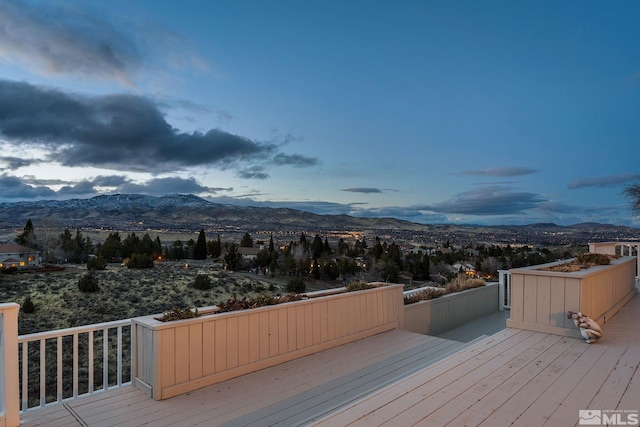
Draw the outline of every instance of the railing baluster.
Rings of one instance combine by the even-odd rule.
[[[22,345],[22,411],[26,411],[28,408],[28,365],[29,367],[28,360],[28,342],[23,342]]]
[[[105,328],[103,331],[103,390],[108,390],[108,346],[109,348],[108,341],[108,333],[109,329]]]
[[[57,401],[60,402],[63,400],[63,376],[62,363],[61,363],[63,355],[62,336],[58,336],[57,339]]]
[[[88,394],[92,394],[94,390],[94,340],[94,336],[93,331],[89,331],[88,334]]]
[[[45,363],[46,357],[46,338],[41,338],[40,341],[40,347],[39,352],[40,350],[40,405],[43,406],[46,404],[46,372],[45,367],[46,367]]]
[[[117,329],[117,385],[119,388],[122,384],[122,332],[122,328],[120,325]]]
[[[78,366],[78,333],[74,333],[73,336],[73,396],[74,398],[78,396],[78,375],[79,371]]]

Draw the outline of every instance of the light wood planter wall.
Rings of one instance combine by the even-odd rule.
[[[422,301],[404,306],[404,322],[401,329],[422,334],[436,335],[488,314],[498,311],[499,299],[499,283],[493,283],[481,287],[447,295],[430,300]]]
[[[134,384],[157,400],[165,399],[235,377],[399,327],[403,301],[402,285],[391,285],[367,290],[312,298],[305,300],[234,312],[206,315],[196,318],[162,323],[150,315],[133,319],[134,358]]]
[[[539,270],[541,265],[510,270],[511,276],[511,314],[506,326],[579,338],[580,335],[572,320],[567,319],[567,311],[579,311],[593,319],[600,324],[604,323],[638,292],[635,287],[636,263],[635,257],[624,257],[613,260],[610,265],[593,267],[582,271],[565,273]],[[567,261],[546,264],[545,266],[556,265]]]

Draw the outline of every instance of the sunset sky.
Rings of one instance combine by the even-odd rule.
[[[317,213],[394,217],[422,223],[517,224],[548,222],[565,225],[591,221],[640,227],[640,217],[633,215],[621,190],[640,179],[640,1],[357,1],[353,0],[269,1],[220,0],[0,1],[0,202],[77,198],[113,193],[194,194],[212,201],[253,206],[291,207]]]

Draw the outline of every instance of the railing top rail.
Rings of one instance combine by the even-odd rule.
[[[71,328],[47,331],[24,335],[21,335],[17,338],[19,343],[36,340],[76,334],[77,333],[83,333],[91,331],[97,331],[109,328],[115,328],[132,324],[132,319],[123,319],[114,321],[80,326]]]
[[[0,303],[0,311],[10,309],[8,310],[12,310],[20,306],[16,303]]]

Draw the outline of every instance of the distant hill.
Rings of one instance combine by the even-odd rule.
[[[23,227],[28,218],[37,223],[48,220],[69,228],[97,228],[134,229],[138,228],[163,229],[191,229],[226,227],[237,227],[245,229],[279,229],[283,228],[304,229],[334,229],[338,230],[357,229],[421,229],[422,225],[391,218],[359,218],[346,215],[319,215],[308,212],[286,208],[251,207],[214,203],[193,195],[171,195],[158,197],[134,194],[100,195],[89,199],[50,200],[29,202],[0,203],[0,227],[7,228]]]
[[[89,199],[52,200],[27,202],[0,203],[0,229],[21,229],[29,218],[37,226],[47,222],[55,222],[59,227],[92,229],[101,228],[119,230],[173,230],[196,231],[200,229],[222,232],[299,231],[325,233],[348,231],[357,231],[404,241],[446,242],[471,245],[484,242],[542,244],[546,245],[569,244],[585,244],[589,242],[615,240],[640,240],[640,229],[593,223],[578,224],[571,226],[561,226],[549,223],[520,226],[467,226],[451,224],[426,225],[392,218],[363,218],[344,215],[321,215],[293,209],[283,208],[251,207],[214,203],[193,195],[171,195],[158,197],[134,194],[100,195]]]

